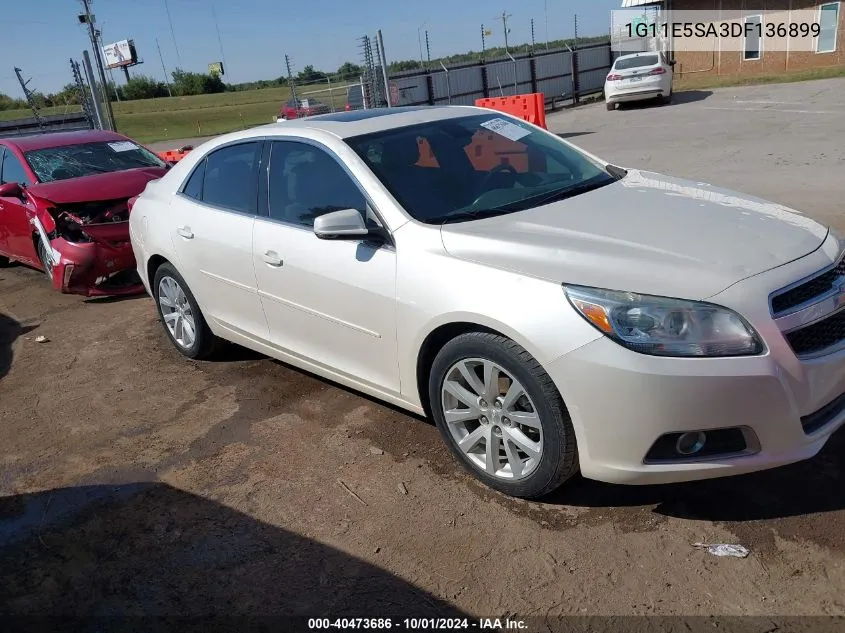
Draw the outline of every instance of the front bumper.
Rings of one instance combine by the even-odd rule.
[[[823,248],[795,262],[745,280],[709,300],[738,310],[759,332],[769,349],[762,356],[733,358],[667,358],[638,354],[604,337],[552,362],[546,369],[560,390],[571,416],[578,443],[581,471],[585,477],[614,483],[635,484],[672,483],[753,472],[797,462],[818,454],[830,436],[845,423],[845,401],[836,399],[845,394],[845,349],[807,362],[798,360],[769,315],[768,294],[827,266],[837,257],[837,249],[830,238]],[[646,457],[658,439],[665,434],[716,430],[728,428],[744,429],[753,440],[748,451],[729,455],[696,458],[691,456],[653,464]]]
[[[53,265],[52,276],[53,286],[62,293],[83,295],[88,297],[137,295],[144,292],[144,287],[135,271],[135,258],[130,242],[124,242],[106,245],[95,242],[75,243],[58,238],[51,240],[51,245],[60,260]]]

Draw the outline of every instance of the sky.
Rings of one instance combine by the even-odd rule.
[[[577,13],[580,35],[598,35],[608,32],[611,10],[619,8],[622,0],[389,0],[310,0],[304,3],[275,0],[92,0],[91,5],[105,44],[132,38],[143,64],[130,70],[131,74],[142,74],[165,79],[156,44],[157,39],[168,74],[180,63],[185,70],[206,72],[208,63],[225,59],[225,81],[231,83],[274,78],[284,74],[284,54],[290,56],[295,73],[307,65],[330,72],[346,61],[361,63],[358,38],[381,29],[388,61],[420,58],[419,34],[428,29],[432,58],[481,48],[481,24],[493,31],[487,46],[504,45],[501,12],[509,14],[510,44],[530,42],[530,20],[534,19],[536,40],[555,39],[570,38],[574,32],[574,17]],[[86,29],[76,19],[82,8],[79,0],[0,0],[0,12],[5,26],[0,57],[0,92],[15,97],[24,96],[13,71],[17,65],[33,90],[53,93],[72,80],[69,58],[81,61],[83,49],[90,47]],[[222,43],[222,52],[215,28],[215,13]],[[122,72],[114,71],[114,79],[122,83]],[[173,35],[168,22],[167,7],[172,20]]]

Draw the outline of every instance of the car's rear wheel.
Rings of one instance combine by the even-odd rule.
[[[46,276],[51,283],[53,282],[53,267],[51,258],[47,247],[42,240],[38,239],[37,249],[38,255]]]
[[[616,108],[616,104],[614,103],[606,103],[606,107],[608,111],[614,111]]]
[[[168,337],[179,352],[185,356],[194,359],[208,358],[214,352],[216,340],[207,323],[193,295],[182,277],[170,263],[164,263],[155,272],[153,286],[154,297],[160,318]]]
[[[552,492],[578,471],[575,433],[570,418],[560,395],[551,379],[538,362],[527,351],[510,339],[491,333],[474,332],[459,336],[445,345],[435,359],[429,377],[429,401],[438,428],[453,453],[471,473],[491,487],[515,497],[536,498]]]
[[[672,103],[673,97],[673,92],[670,90],[669,94],[661,98],[661,103],[664,105],[669,105]]]

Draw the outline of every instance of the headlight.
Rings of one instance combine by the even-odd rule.
[[[735,312],[713,304],[577,286],[563,286],[569,300],[585,319],[607,336],[625,347],[644,354],[679,357],[716,357],[754,355],[763,352],[762,342],[751,326]]]

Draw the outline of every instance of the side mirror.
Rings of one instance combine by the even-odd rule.
[[[13,182],[8,183],[0,184],[0,197],[21,198],[23,197],[23,190],[19,183]]]
[[[370,231],[366,226],[362,215],[358,210],[349,208],[332,212],[316,217],[313,229],[317,237],[321,239],[360,239],[370,235]]]

